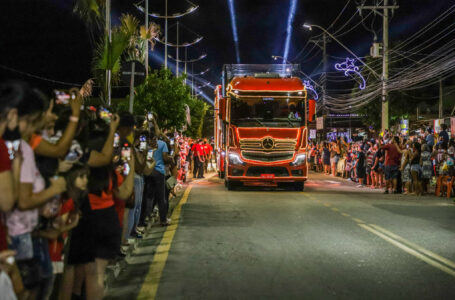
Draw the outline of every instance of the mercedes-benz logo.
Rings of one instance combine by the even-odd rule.
[[[273,149],[274,145],[274,141],[271,137],[268,137],[264,138],[262,142],[262,146],[264,150],[269,150]]]

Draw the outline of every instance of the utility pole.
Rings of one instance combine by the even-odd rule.
[[[178,20],[176,25],[177,29],[177,44],[178,46],[176,48],[176,77],[180,76],[179,75],[179,44],[180,46],[179,41],[179,23]]]
[[[382,85],[382,114],[381,123],[382,131],[385,131],[385,129],[389,129],[389,101],[387,87],[389,69],[389,28],[388,24],[389,20],[389,9],[384,7],[383,24],[383,62]],[[384,0],[384,6],[388,5],[388,0]]]
[[[168,48],[167,50],[168,44],[168,0],[165,0],[165,56],[165,69],[167,69],[168,53]]]
[[[358,6],[359,11],[364,10],[372,10],[376,13],[383,16],[383,68],[381,82],[382,80],[382,110],[381,125],[382,131],[389,128],[389,100],[387,87],[387,83],[389,75],[389,10],[394,10],[400,7],[396,5],[389,5],[389,0],[384,0],[383,5],[367,6]],[[378,11],[382,9],[382,13]]]
[[[439,82],[439,119],[443,119],[443,90],[442,79],[440,79]]]
[[[108,52],[108,60],[110,60],[111,46],[112,39],[111,32],[111,0],[106,0],[106,12],[105,10],[106,17],[105,15],[106,21],[106,36]],[[112,105],[111,104],[111,82],[112,70],[107,68],[106,73],[106,82],[107,94],[107,98],[108,106]],[[109,67],[110,63],[108,63]]]
[[[145,58],[145,67],[146,77],[148,76],[149,62],[149,43],[148,39],[146,39],[145,52],[146,53]],[[145,0],[145,28],[146,34],[148,33],[149,25],[149,18],[148,20],[149,14],[149,0]]]
[[[310,42],[315,44],[317,46],[322,49],[322,55],[323,71],[320,78],[321,79],[322,95],[322,104],[323,110],[322,112],[324,116],[327,112],[325,107],[327,102],[326,103],[327,80],[328,62],[327,47],[327,43],[331,42],[326,33],[326,32],[323,31],[322,35],[322,39],[314,40],[310,40]]]

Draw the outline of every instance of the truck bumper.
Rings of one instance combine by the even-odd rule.
[[[227,176],[227,181],[240,182],[247,186],[276,186],[280,183],[286,183],[303,182],[307,180],[307,165],[303,165],[295,167],[287,165],[261,166],[256,165],[236,166],[230,166]]]

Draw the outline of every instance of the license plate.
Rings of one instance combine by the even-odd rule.
[[[261,174],[261,178],[268,179],[273,179],[275,178],[275,174]]]

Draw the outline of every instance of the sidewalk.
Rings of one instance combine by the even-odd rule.
[[[118,300],[122,299],[136,299],[140,291],[145,278],[148,272],[158,245],[159,245],[166,230],[166,227],[162,227],[158,224],[152,224],[146,231],[142,239],[135,239],[130,247],[129,251],[124,259],[108,266],[106,271],[105,288],[105,295],[104,299]],[[190,180],[184,184],[182,189],[177,193],[177,197],[171,199],[169,205],[169,211],[168,215],[171,215],[175,208],[181,200],[183,195],[190,184],[194,184],[212,178],[213,173],[209,173],[202,179]]]

